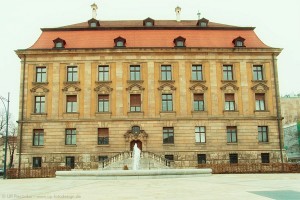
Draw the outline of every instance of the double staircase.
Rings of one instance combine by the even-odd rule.
[[[122,170],[126,168],[131,169],[132,169],[133,158],[132,155],[133,151],[124,151],[102,162],[99,162],[99,170]],[[139,169],[151,170],[158,169],[168,169],[172,168],[172,162],[158,155],[151,152],[146,151],[142,151],[140,157],[140,162]]]

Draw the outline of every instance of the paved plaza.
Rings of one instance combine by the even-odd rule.
[[[187,200],[192,199],[237,199],[241,200],[250,199],[260,200],[267,199],[276,199],[281,200],[300,199],[300,174],[223,174],[221,175],[211,175],[200,177],[166,178],[146,179],[125,179],[103,180],[55,179],[57,178],[32,179],[0,180],[0,199],[4,200],[21,199],[53,199],[57,200],[62,199],[66,200],[69,199],[87,200],[100,199],[120,199],[125,200],[140,199],[144,200],[157,199]]]

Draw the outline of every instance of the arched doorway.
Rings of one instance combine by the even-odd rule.
[[[137,146],[142,152],[142,142],[139,140],[132,140],[130,143],[130,151],[133,151],[133,148],[136,143],[137,145]]]

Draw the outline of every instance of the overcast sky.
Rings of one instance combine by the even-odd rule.
[[[25,49],[31,46],[38,38],[41,33],[41,28],[57,27],[86,21],[92,18],[92,14],[90,6],[94,2],[99,6],[97,18],[100,20],[123,20],[125,19],[142,20],[148,17],[155,19],[176,19],[174,8],[179,5],[182,9],[181,20],[196,20],[198,9],[202,16],[213,22],[239,26],[251,26],[256,27],[255,32],[264,43],[272,47],[283,48],[282,52],[278,58],[280,93],[282,95],[294,93],[300,93],[300,11],[300,0],[206,0],[7,0],[0,3],[0,23],[1,29],[0,46],[0,96],[7,97],[7,93],[10,92],[10,110],[16,121],[18,117],[20,73],[20,61],[13,50],[20,49]],[[0,110],[3,109],[2,103],[0,103]]]

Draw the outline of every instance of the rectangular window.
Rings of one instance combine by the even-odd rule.
[[[198,165],[199,164],[206,164],[206,154],[197,154]]]
[[[268,142],[268,127],[266,126],[258,126],[258,141],[261,142]]]
[[[141,110],[141,95],[139,94],[130,94],[130,112],[140,112]]]
[[[108,156],[104,155],[106,156],[98,156],[98,160],[99,162],[103,162],[108,159]]]
[[[270,158],[269,153],[261,153],[261,162],[264,163],[270,163]]]
[[[230,164],[234,164],[238,163],[238,154],[229,154]]]
[[[33,157],[33,166],[31,167],[36,168],[40,168],[42,163],[42,158],[40,157]]]
[[[255,108],[257,111],[261,110],[265,110],[265,94],[264,94],[258,93],[260,94],[255,94]]]
[[[45,96],[35,96],[35,113],[45,113]]]
[[[108,145],[109,143],[109,129],[107,128],[98,128],[98,145]]]
[[[237,129],[234,125],[234,127],[227,127],[227,143],[237,143]]]
[[[66,166],[71,168],[72,169],[76,168],[75,167],[75,157],[73,156],[67,156],[66,159]]]
[[[36,82],[40,83],[48,81],[46,79],[46,67],[36,67]]]
[[[141,80],[140,74],[141,76],[140,67],[139,65],[138,65],[130,65],[130,80]]]
[[[235,110],[235,103],[234,94],[225,94],[225,110],[227,111],[231,111]]]
[[[78,81],[78,71],[77,66],[68,66],[67,69],[67,81],[69,82],[73,82]]]
[[[204,95],[202,94],[194,94],[194,111],[204,111]]]
[[[202,67],[202,65],[193,65],[192,68],[192,80],[203,80]]]
[[[162,94],[162,111],[173,111],[173,101],[172,94]]]
[[[109,66],[107,65],[99,65],[98,68],[98,81],[109,81]]]
[[[231,65],[223,65],[223,80],[233,80],[233,66]]]
[[[174,161],[174,155],[165,155],[165,159],[170,161]]]
[[[33,132],[33,146],[43,146],[44,144],[44,130],[42,129],[34,129]]]
[[[104,94],[102,95],[99,94],[98,97],[98,112],[109,112],[109,95]]]
[[[253,68],[253,80],[263,80],[263,69],[262,65],[254,65]]]
[[[66,129],[65,132],[65,144],[68,145],[76,145],[76,129]]]
[[[70,113],[75,112],[77,112],[77,95],[67,95],[66,100],[67,98],[67,105],[66,112]]]
[[[195,129],[195,137],[196,143],[205,143],[206,141],[206,137],[205,126],[196,126]]]
[[[163,130],[163,144],[174,144],[174,131],[173,127],[164,127]]]
[[[172,80],[172,70],[171,66],[168,65],[164,66],[166,65],[162,65],[161,68],[161,80]]]

